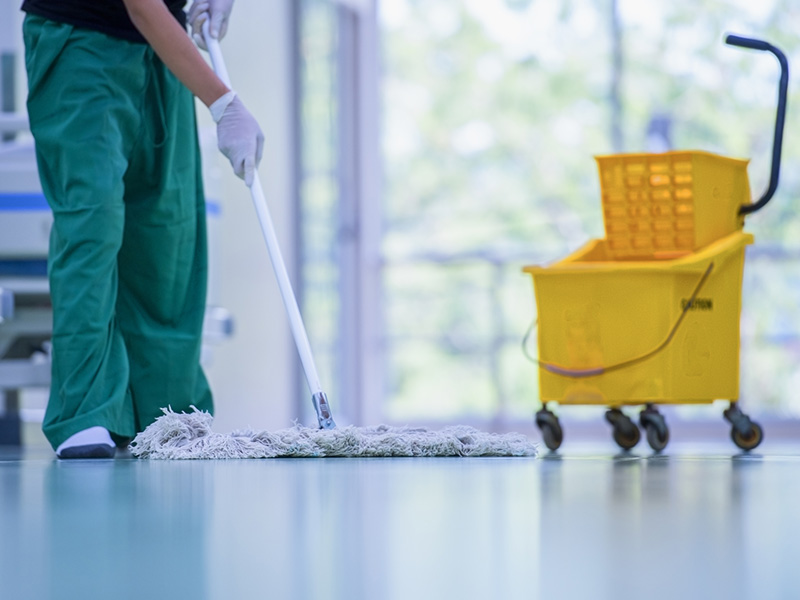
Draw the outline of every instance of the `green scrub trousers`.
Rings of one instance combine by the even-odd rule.
[[[92,426],[106,427],[118,442],[134,436],[161,415],[161,408],[213,410],[211,392],[199,362],[207,283],[206,221],[193,96],[165,67],[147,44],[135,43],[29,15],[23,25],[29,92],[27,105],[42,186],[54,216],[48,265],[53,311],[53,356],[51,393],[42,429],[54,448],[77,432]]]

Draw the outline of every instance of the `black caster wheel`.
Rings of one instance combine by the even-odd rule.
[[[557,450],[563,442],[563,432],[558,419],[555,414],[545,408],[543,408],[536,413],[536,423],[540,430],[545,444],[551,451]]]
[[[629,450],[636,446],[640,440],[640,434],[639,429],[634,426],[631,421],[632,426],[630,429],[624,428],[615,428],[613,434],[614,441],[624,450]]]
[[[624,414],[618,409],[611,409],[606,412],[605,418],[613,427],[613,440],[624,450],[629,450],[636,446],[640,440],[640,431],[629,417]]]
[[[723,414],[726,420],[730,422],[732,426],[731,435],[734,444],[745,451],[749,451],[757,447],[763,441],[763,431],[760,425],[753,421],[739,409],[737,403],[731,402],[730,406]]]
[[[757,447],[763,441],[763,431],[761,427],[758,423],[751,421],[750,424],[750,431],[745,435],[740,432],[737,428],[733,427],[731,431],[731,437],[736,446],[746,451],[749,451]]]
[[[652,405],[648,405],[640,414],[640,425],[646,432],[647,441],[651,448],[656,452],[660,452],[665,448],[669,441],[669,430],[663,415]]]
[[[650,425],[646,426],[646,436],[648,443],[655,452],[660,452],[665,448],[669,441],[669,431],[667,428],[662,436],[657,427]]]

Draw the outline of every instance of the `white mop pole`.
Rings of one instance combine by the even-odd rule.
[[[279,287],[309,388],[312,394],[312,400],[321,429],[334,429],[335,425],[326,395],[322,390],[306,331],[282,256],[257,170],[256,170],[250,190],[252,198],[267,247],[272,265]],[[232,90],[231,83],[218,40],[212,38],[209,32],[209,17],[203,22],[203,34],[211,59],[213,67],[218,77]]]

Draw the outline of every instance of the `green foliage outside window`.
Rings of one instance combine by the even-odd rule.
[[[709,1],[625,2],[579,0],[514,2],[495,0],[386,0],[381,4],[384,47],[384,161],[386,176],[384,255],[386,259],[388,413],[396,419],[456,418],[528,418],[537,405],[537,369],[523,359],[518,342],[535,313],[531,283],[520,272],[521,265],[553,261],[603,233],[594,155],[614,152],[614,124],[617,119],[623,152],[638,152],[664,148],[707,150],[730,156],[751,157],[751,181],[756,198],[767,185],[779,67],[770,55],[726,47],[722,42],[725,31],[765,38],[799,59],[800,43],[793,28],[800,11],[790,0],[766,3]],[[743,293],[742,398],[753,413],[800,414],[800,398],[793,396],[800,358],[800,304],[797,199],[800,194],[800,178],[795,169],[800,151],[798,117],[789,112],[781,188],[769,207],[746,223],[762,251],[748,255]],[[614,43],[620,45],[622,61],[614,71]],[[611,85],[615,76],[620,80],[616,109]],[[664,136],[654,141],[659,123]]]
[[[751,158],[750,179],[755,198],[767,187],[779,67],[770,55],[728,47],[722,41],[726,31],[762,38],[785,50],[792,65],[800,65],[800,5],[793,0],[452,0],[380,0],[383,170],[385,175],[382,230],[385,396],[382,400],[388,421],[528,420],[538,405],[537,371],[524,357],[519,342],[535,314],[532,285],[521,266],[552,262],[604,233],[594,155],[665,149],[702,149],[730,156]],[[780,190],[767,208],[747,220],[746,229],[756,235],[756,245],[747,254],[743,287],[741,397],[751,415],[800,416],[800,220],[800,122],[798,86],[791,82]],[[303,34],[301,38],[303,155],[302,200],[304,312],[324,381],[337,382],[337,347],[346,333],[338,330],[336,98],[336,7],[329,0],[303,0]],[[681,407],[685,417],[720,418],[705,407]]]

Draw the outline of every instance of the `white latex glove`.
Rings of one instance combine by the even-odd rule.
[[[188,14],[187,19],[191,26],[192,32],[192,36],[198,46],[204,50],[208,50],[203,37],[202,26],[207,19],[210,19],[209,26],[209,32],[212,38],[220,40],[224,37],[228,26],[228,21],[233,5],[234,0],[195,0],[192,5]]]
[[[255,171],[261,161],[263,149],[264,136],[256,120],[239,99],[234,92],[229,92],[219,99],[210,107],[212,115],[217,124],[218,148],[230,161],[236,175],[245,180],[248,187],[252,185]]]

